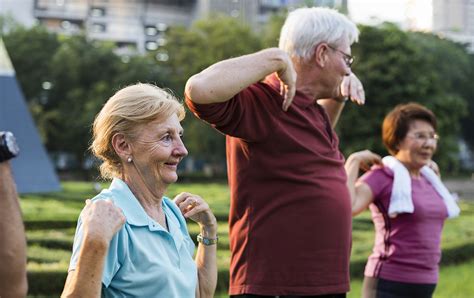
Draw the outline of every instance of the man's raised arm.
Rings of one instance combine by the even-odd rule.
[[[276,72],[279,78],[283,82],[281,93],[285,98],[282,108],[286,111],[291,102],[295,93],[296,73],[293,67],[291,60],[286,53],[277,48],[270,48],[251,54],[218,62],[199,73],[191,77],[186,83],[185,92],[191,101],[198,104],[205,104],[225,102],[250,85],[264,79],[266,76]]]

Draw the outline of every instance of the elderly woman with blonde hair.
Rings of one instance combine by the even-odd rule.
[[[179,163],[188,153],[182,141],[183,129],[179,123],[184,117],[184,107],[173,96],[158,87],[147,84],[136,84],[120,90],[109,99],[95,119],[93,130],[92,153],[103,161],[100,170],[103,177],[112,179],[111,185],[87,203],[79,218],[67,280],[63,293],[64,297],[125,297],[212,297],[216,288],[217,276],[216,256],[217,222],[207,203],[199,196],[188,193],[180,193],[173,201],[164,196],[168,186],[178,180],[177,169]],[[193,261],[195,246],[189,235],[186,225],[186,217],[196,222],[200,225],[199,243],[196,255]]]

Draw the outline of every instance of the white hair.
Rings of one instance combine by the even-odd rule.
[[[318,7],[300,8],[293,11],[289,14],[281,30],[279,44],[279,48],[288,53],[290,57],[305,61],[310,60],[315,47],[320,43],[325,42],[329,44],[339,46],[346,38],[350,44],[357,42],[358,38],[359,32],[355,24],[344,15],[330,8]]]

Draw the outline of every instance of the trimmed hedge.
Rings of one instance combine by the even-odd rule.
[[[69,240],[49,239],[27,239],[27,243],[29,248],[31,245],[36,245],[47,248],[55,249],[59,249],[68,251],[72,251],[73,243],[73,239]]]
[[[33,220],[25,220],[24,223],[25,229],[29,231],[36,230],[44,230],[59,229],[63,229],[76,228],[77,226],[77,219],[73,219],[75,220],[37,220],[39,221]]]
[[[38,272],[28,272],[29,291],[29,295],[48,295],[59,296],[62,291],[67,274],[65,271],[44,271]],[[467,243],[460,246],[442,250],[442,256],[441,266],[456,265],[454,264],[462,263],[474,258],[474,243]],[[229,281],[229,274],[228,269],[219,268],[218,273],[218,280],[216,292],[227,292]],[[363,276],[366,260],[360,260],[351,262],[350,269],[350,273],[351,279],[361,279]]]
[[[61,271],[37,271],[33,272],[28,272],[27,276],[28,278],[28,295],[45,295],[59,297],[64,287],[65,281],[67,276],[67,272]]]

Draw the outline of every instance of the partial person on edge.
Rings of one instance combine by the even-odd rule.
[[[0,134],[0,297],[26,297],[28,288],[26,268],[27,261],[26,250],[26,238],[24,226],[22,219],[20,205],[15,183],[13,178],[11,166],[9,160],[18,155],[19,150],[12,132],[1,131]]]

